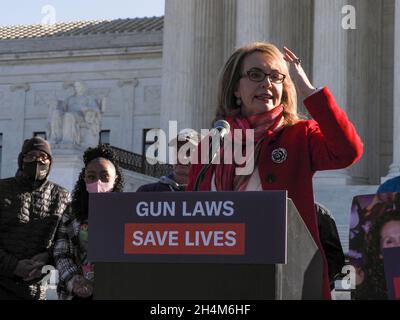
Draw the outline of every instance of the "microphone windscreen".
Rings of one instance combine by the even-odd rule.
[[[214,128],[220,131],[225,129],[226,133],[229,133],[230,131],[230,126],[228,122],[224,120],[217,120],[214,124]]]

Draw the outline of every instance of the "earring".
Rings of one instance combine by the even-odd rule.
[[[236,104],[237,106],[241,106],[242,102],[243,101],[239,98],[236,99]]]

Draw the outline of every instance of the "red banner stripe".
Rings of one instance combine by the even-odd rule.
[[[196,254],[219,255],[244,255],[245,251],[245,223],[239,223],[156,223],[150,224],[137,223],[125,224],[124,245],[124,254]]]
[[[395,299],[400,299],[400,277],[396,277],[394,278],[393,279],[394,289],[394,293]]]

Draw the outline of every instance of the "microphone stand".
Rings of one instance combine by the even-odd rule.
[[[218,150],[216,150],[215,154],[212,153],[213,149],[213,137],[211,137],[211,142],[212,142],[209,146],[209,163],[204,166],[203,166],[198,175],[196,179],[194,187],[194,191],[198,191],[201,183],[204,179],[206,173],[209,168],[212,164],[218,152]],[[214,129],[212,130],[217,130],[219,135],[219,149],[221,146],[221,142],[223,142],[223,137],[227,134],[228,134],[230,130],[230,126],[228,122],[224,120],[217,120],[214,124]]]
[[[194,187],[194,191],[199,191],[200,184],[201,184],[204,179],[206,173],[210,166],[211,166],[214,159],[217,153],[216,152],[213,156],[212,151],[212,142],[209,146],[209,160],[208,164],[204,165],[200,171],[196,179]]]

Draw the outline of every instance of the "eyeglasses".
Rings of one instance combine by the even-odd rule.
[[[283,83],[286,77],[285,75],[278,72],[273,72],[269,74],[263,72],[263,71],[256,69],[252,69],[248,71],[247,70],[246,75],[242,75],[242,77],[243,77],[247,76],[251,81],[256,82],[260,82],[264,81],[267,76],[268,80],[272,83],[278,84]]]
[[[45,162],[49,160],[49,156],[46,154],[41,154],[37,155],[33,154],[25,154],[23,158],[23,161],[26,162],[32,162],[38,160],[42,162]]]

